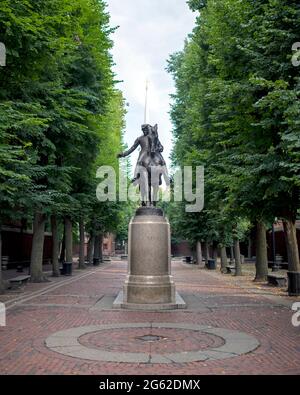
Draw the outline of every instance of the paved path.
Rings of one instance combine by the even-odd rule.
[[[3,298],[7,305],[7,327],[0,327],[0,374],[197,374],[300,374],[300,327],[296,328],[291,325],[292,312],[286,298],[265,296],[244,287],[240,287],[237,282],[228,281],[226,277],[177,262],[173,262],[173,272],[178,290],[189,306],[186,310],[158,312],[127,311],[112,309],[112,303],[123,283],[126,273],[126,262],[117,261],[98,268],[91,268],[77,273],[73,278],[63,278],[39,286],[29,285],[25,293]]]

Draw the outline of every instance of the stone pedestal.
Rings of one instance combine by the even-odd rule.
[[[170,226],[168,221],[164,216],[162,210],[152,207],[138,208],[129,225],[128,254],[128,274],[123,289],[118,296],[114,303],[114,307],[131,309],[168,309],[185,308],[185,303],[175,291],[175,285],[171,275]]]

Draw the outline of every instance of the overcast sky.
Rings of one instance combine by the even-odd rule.
[[[174,92],[174,86],[172,78],[166,71],[167,60],[172,53],[183,49],[184,40],[194,27],[195,15],[190,10],[185,0],[106,0],[111,17],[111,27],[121,26],[112,36],[114,42],[113,57],[116,64],[114,70],[118,79],[123,81],[119,86],[129,106],[127,108],[125,142],[130,146],[134,143],[135,139],[142,134],[140,127],[144,120],[145,86],[147,78],[149,80],[148,115],[148,124],[158,124],[160,139],[165,149],[164,154],[165,160],[170,164],[169,157],[172,146],[171,124],[169,116],[170,104],[169,95]],[[134,165],[137,158],[137,152],[132,158],[131,163]]]

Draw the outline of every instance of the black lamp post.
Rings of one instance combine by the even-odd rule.
[[[273,259],[272,272],[276,272],[279,271],[279,266],[277,265],[276,256],[276,248],[275,231],[275,227],[273,222],[272,227],[272,245]],[[277,218],[275,218],[275,222],[277,222]]]

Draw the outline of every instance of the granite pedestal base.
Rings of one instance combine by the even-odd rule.
[[[162,210],[152,207],[142,207],[137,210],[135,215],[129,224],[128,253],[128,274],[122,291],[118,296],[114,303],[114,307],[118,308],[150,310],[155,309],[169,309],[184,308],[185,304],[181,297],[176,293],[173,279],[171,275],[170,226],[168,220],[165,218]]]

